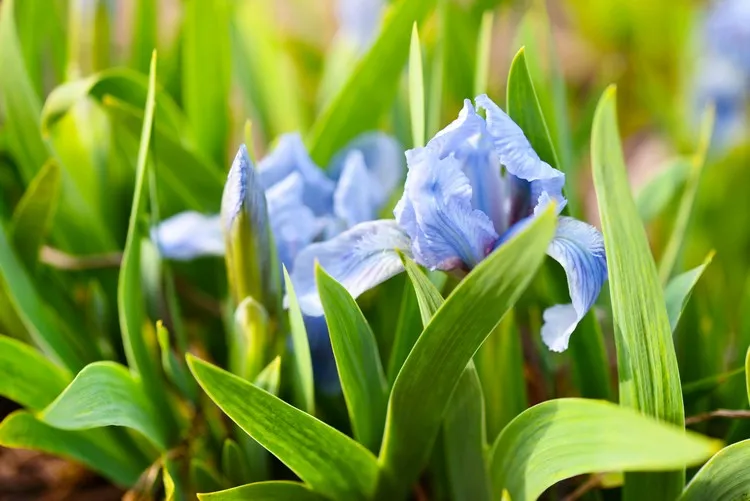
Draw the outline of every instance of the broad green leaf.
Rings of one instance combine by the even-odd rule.
[[[44,165],[29,185],[21,200],[15,209],[9,230],[14,247],[27,269],[33,269],[36,264],[40,249],[49,229],[56,207],[60,189],[60,168],[55,162],[51,161]]]
[[[54,2],[22,1],[15,4],[19,45],[25,60],[25,64],[29,77],[33,83],[37,95],[44,95],[44,86],[51,77],[56,82],[63,78],[63,71],[66,64],[66,48],[65,29],[67,2]]]
[[[483,12],[480,28],[478,32],[476,54],[476,67],[474,79],[474,96],[478,96],[487,92],[489,75],[489,70],[491,59],[492,38],[494,19],[494,13],[490,10]]]
[[[651,222],[667,208],[680,188],[686,180],[691,170],[691,158],[678,157],[668,161],[666,165],[659,169],[657,173],[636,193],[636,203],[640,217],[645,224]]]
[[[167,428],[167,424],[154,405],[149,401],[141,380],[137,379],[122,365],[112,362],[95,362],[85,367],[73,380],[61,394],[40,413],[40,418],[46,423],[57,428],[69,430],[80,430],[108,426],[123,426],[137,430],[163,451],[167,449],[170,432]]]
[[[663,292],[649,247],[645,232],[630,191],[617,126],[615,87],[610,87],[601,98],[595,115],[591,141],[591,150],[594,185],[596,191],[608,262],[610,290],[617,352],[620,402],[658,420],[684,426],[684,414],[679,373]],[[677,467],[679,471],[647,475],[625,475],[624,500],[672,499],[678,496],[684,484],[684,470]]]
[[[327,498],[315,493],[303,484],[297,482],[283,481],[270,481],[266,482],[259,482],[212,493],[198,494],[199,501],[293,501],[325,501],[329,498]]]
[[[55,399],[70,381],[70,374],[51,362],[35,349],[24,343],[5,336],[0,336],[0,395],[9,399],[31,410],[37,411],[42,409]]]
[[[163,378],[155,355],[147,345],[143,330],[145,318],[143,293],[141,281],[141,239],[144,233],[139,220],[144,216],[148,195],[148,188],[146,184],[148,165],[148,158],[155,108],[156,78],[156,52],[152,58],[147,97],[136,171],[136,181],[126,243],[119,272],[117,298],[120,326],[125,352],[130,369],[139,376],[151,405],[157,407],[161,423],[165,424],[167,431],[165,435],[160,437],[158,443],[165,447],[172,444],[178,432],[174,416],[169,405]]]
[[[412,142],[414,147],[422,147],[425,143],[425,89],[422,58],[422,52],[417,23],[416,20],[413,25],[411,37],[408,69],[409,77],[409,93],[410,113],[412,133]]]
[[[534,220],[528,227],[491,254],[463,280],[433,317],[416,343],[395,381],[389,402],[384,438],[379,461],[402,490],[416,479],[428,460],[430,450],[440,426],[452,392],[462,373],[479,347],[530,282],[541,263],[555,226],[554,208],[550,208]]]
[[[490,482],[484,456],[486,444],[484,413],[484,403],[481,384],[475,367],[471,363],[464,371],[455,389],[445,416],[443,427],[443,440],[447,464],[447,471],[452,494],[451,499],[455,501],[490,501]]]
[[[710,459],[698,472],[692,479],[679,499],[681,501],[746,500],[750,495],[750,471],[747,466],[750,462],[750,440],[746,440],[725,447]]]
[[[144,74],[148,72],[152,53],[157,47],[157,21],[158,11],[160,4],[159,0],[134,0],[132,4],[133,20],[134,18],[130,50],[130,66],[136,70]]]
[[[246,457],[242,450],[236,442],[228,438],[224,442],[222,450],[222,458],[221,463],[222,467],[222,471],[229,481],[231,485],[241,485],[247,482],[249,476]]]
[[[432,9],[437,0],[401,0],[391,6],[383,23],[383,28],[367,54],[363,56],[337,95],[329,104],[313,127],[307,139],[311,157],[321,165],[326,165],[335,152],[358,134],[375,127],[384,113],[392,103],[398,87],[399,77],[408,58],[409,50],[409,39],[414,22],[420,22]]]
[[[322,304],[344,396],[355,438],[363,445],[376,453],[381,442],[387,402],[387,385],[380,359],[375,337],[358,305],[345,288],[328,275],[320,266],[316,266],[316,281]]]
[[[249,383],[214,366],[188,355],[188,363],[196,379],[207,394],[225,413],[247,433],[277,457],[304,481],[321,494],[334,500],[343,501],[371,499],[376,487],[378,472],[377,461],[369,451],[345,435],[322,422]]]
[[[706,268],[711,262],[715,253],[712,251],[704,260],[703,264],[693,269],[672,278],[666,286],[664,290],[664,295],[671,329],[674,331],[685,307],[690,298],[692,291]]]
[[[201,152],[219,165],[224,165],[227,153],[229,125],[229,97],[231,73],[230,48],[230,9],[227,0],[186,0],[184,4],[184,17],[182,27],[182,96],[186,113],[190,122],[195,143]]]
[[[506,112],[521,128],[534,149],[541,159],[557,169],[559,164],[557,155],[555,151],[545,119],[541,109],[533,83],[531,79],[526,61],[524,49],[522,47],[512,61],[508,78]]]
[[[298,407],[309,414],[313,415],[315,410],[314,385],[312,362],[307,334],[302,314],[291,279],[285,266],[283,269],[286,295],[288,302],[290,331],[292,340],[295,378],[294,382],[295,396]]]
[[[666,284],[675,270],[686,236],[693,208],[697,195],[699,186],[706,161],[706,156],[711,143],[711,138],[714,127],[716,109],[711,105],[705,112],[702,120],[698,146],[691,160],[691,167],[671,234],[659,264],[659,276],[662,282]]]
[[[573,398],[546,401],[526,410],[506,427],[493,445],[490,455],[490,471],[492,476],[493,494],[498,498],[506,488],[514,501],[535,500],[548,488],[561,480],[586,473],[616,471],[652,471],[681,469],[686,465],[698,465],[722,446],[719,442],[665,423],[660,423],[633,410],[607,402]]]
[[[127,453],[127,449],[107,437],[104,430],[94,430],[72,431],[55,428],[39,420],[27,411],[16,411],[5,418],[0,425],[0,445],[7,447],[37,450],[75,460],[102,474],[116,484],[124,487],[133,485],[138,479],[141,473],[149,464],[140,462]]]

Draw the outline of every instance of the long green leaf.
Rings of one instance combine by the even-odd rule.
[[[134,19],[130,50],[130,65],[136,70],[142,73],[148,73],[152,53],[157,47],[157,20],[160,1],[156,0],[136,0],[132,2],[133,18]]]
[[[678,157],[668,161],[666,166],[659,168],[657,173],[636,193],[636,203],[639,214],[644,223],[650,223],[666,209],[690,173],[692,163],[690,158]]]
[[[654,420],[629,409],[608,402],[573,398],[547,401],[532,407],[520,415],[504,429],[493,446],[490,454],[493,495],[498,499],[506,488],[514,501],[535,500],[547,489],[560,480],[590,472],[673,470],[700,463],[721,447],[720,442]]]
[[[416,343],[395,381],[389,404],[380,462],[402,489],[415,480],[426,463],[452,392],[462,373],[476,351],[528,284],[540,265],[555,226],[555,217],[551,207],[525,229],[493,253],[473,270],[460,284],[437,312]]]
[[[60,429],[79,430],[108,426],[122,426],[134,429],[140,432],[163,451],[167,449],[170,433],[167,429],[167,423],[149,400],[141,380],[137,379],[122,365],[112,362],[96,362],[84,368],[55,400],[40,413],[40,418],[48,424]]]
[[[476,68],[474,76],[474,95],[477,96],[487,92],[489,75],[489,69],[491,62],[492,34],[493,34],[494,14],[492,10],[488,10],[483,13],[480,28],[478,32],[476,55]]]
[[[322,422],[249,383],[218,368],[189,355],[188,363],[194,376],[207,394],[235,423],[278,458],[316,491],[327,497],[339,501],[370,499],[377,485],[378,470],[377,461],[369,451],[348,437]]]
[[[683,426],[684,414],[679,373],[664,297],[644,230],[629,188],[617,126],[615,88],[610,86],[601,99],[595,115],[591,143],[593,174],[609,267],[609,285],[612,302],[621,404],[663,421]],[[629,500],[672,499],[678,496],[684,484],[684,470],[641,476],[626,475],[624,499]]]
[[[387,386],[374,335],[356,302],[345,288],[328,275],[321,267],[316,266],[316,280],[327,323],[334,355],[355,438],[370,450],[376,452],[381,442],[387,403]]]
[[[437,289],[420,269],[416,263],[410,259],[402,255],[401,258],[415,292],[419,308],[422,324],[425,327],[429,324],[432,318],[443,304],[445,300]]]
[[[35,411],[42,409],[55,399],[70,381],[70,374],[51,362],[31,346],[5,336],[0,336],[0,395],[16,402],[23,406]]]
[[[312,159],[324,166],[337,150],[358,134],[376,126],[381,117],[391,104],[399,83],[399,77],[408,58],[410,37],[413,23],[421,21],[432,9],[437,0],[399,0],[389,12],[379,36],[368,52],[359,62],[347,81],[324,111],[307,138]]]
[[[391,354],[389,360],[387,374],[389,384],[392,385],[396,377],[413,346],[421,333],[423,326],[421,319],[420,310],[411,280],[404,281],[404,290],[401,297],[401,302]]]
[[[711,252],[700,266],[672,278],[664,289],[664,295],[671,329],[674,331],[685,307],[690,298],[692,291],[706,268],[711,262],[715,252]]]
[[[425,143],[425,89],[422,59],[422,52],[417,23],[416,20],[413,25],[411,37],[409,59],[409,97],[410,113],[412,133],[412,142],[414,147],[422,147]]]
[[[126,449],[120,447],[118,443],[111,440],[105,435],[104,430],[92,430],[74,431],[55,428],[39,420],[27,411],[18,411],[9,415],[0,425],[0,446],[37,450],[75,460],[100,473],[120,486],[126,487],[135,484],[141,473],[148,465],[140,462],[128,454]]]
[[[315,407],[313,370],[310,349],[306,330],[302,314],[291,279],[285,267],[283,269],[286,295],[288,299],[289,321],[294,351],[295,383],[295,397],[300,408],[313,416]]]
[[[221,491],[203,494],[198,494],[199,501],[293,501],[326,501],[327,498],[315,493],[303,484],[297,482],[283,481],[270,481],[250,484]]]
[[[696,501],[731,500],[738,501],[748,499],[750,495],[750,471],[747,466],[750,462],[750,440],[746,440],[728,446],[720,451],[705,464],[692,479],[678,501]]]

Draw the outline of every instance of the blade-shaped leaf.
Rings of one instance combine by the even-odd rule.
[[[551,208],[542,214],[525,229],[490,255],[464,279],[433,317],[415,345],[396,379],[390,398],[380,462],[403,489],[416,479],[428,459],[431,446],[435,439],[452,392],[462,373],[476,351],[528,284],[541,263],[555,226],[555,216]]]
[[[425,143],[425,91],[422,58],[422,52],[417,23],[416,20],[413,25],[411,37],[409,59],[409,97],[410,113],[412,132],[412,141],[414,147],[422,147]]]
[[[162,450],[167,450],[170,433],[167,429],[167,424],[154,405],[149,401],[141,381],[130,374],[124,366],[113,362],[96,362],[84,368],[60,395],[41,412],[40,417],[44,422],[57,428],[72,430],[80,430],[108,426],[122,426],[138,430]]]
[[[611,296],[617,353],[621,404],[663,421],[683,426],[684,414],[678,366],[662,289],[648,244],[645,232],[630,191],[618,132],[614,86],[610,87],[601,98],[595,115],[591,143],[593,174],[609,267],[609,287]],[[640,476],[626,475],[624,499],[670,499],[677,497],[684,484],[684,470],[674,472]]]
[[[241,485],[247,482],[249,477],[247,462],[245,454],[237,443],[230,439],[226,439],[223,446],[221,459],[222,470],[224,474],[230,482],[230,485]]]
[[[672,278],[664,289],[664,295],[671,328],[673,332],[677,326],[682,313],[690,298],[692,291],[706,268],[711,262],[713,258],[714,252],[711,252],[700,266]]]
[[[409,51],[409,40],[413,24],[422,20],[432,9],[437,0],[402,0],[392,6],[385,20],[379,36],[366,55],[362,57],[347,81],[326,108],[311,130],[307,142],[310,148],[311,157],[320,164],[325,165],[337,150],[358,134],[376,126],[381,117],[391,104],[396,93],[400,75],[408,57]]]
[[[70,381],[70,374],[54,364],[32,347],[24,343],[5,336],[0,336],[0,395],[16,402],[23,406],[36,411],[42,409],[55,399]]]
[[[704,465],[692,479],[679,499],[681,501],[740,500],[747,499],[750,494],[750,471],[747,466],[750,462],[750,439],[727,446],[721,450]]]
[[[480,28],[478,32],[476,56],[476,68],[474,78],[474,95],[477,96],[487,92],[489,75],[489,70],[491,59],[492,38],[494,19],[494,13],[491,9],[483,13]]]
[[[402,255],[401,258],[415,292],[419,308],[422,324],[423,326],[427,326],[434,315],[443,304],[445,300],[435,286],[421,270],[415,262],[408,258]]]
[[[157,20],[159,4],[158,0],[135,0],[132,4],[134,22],[131,40],[130,53],[130,65],[136,70],[143,73],[148,72],[152,52],[157,48]]]
[[[348,437],[324,423],[249,383],[218,368],[189,355],[188,363],[196,379],[207,394],[224,412],[246,432],[278,458],[315,490],[332,499],[341,501],[370,499],[376,487],[378,471],[376,459],[369,451]]]
[[[604,401],[570,398],[546,401],[527,410],[515,419],[506,427],[493,445],[490,455],[490,467],[494,495],[499,498],[503,490],[507,489],[513,501],[535,500],[548,488],[561,480],[585,473],[615,471],[646,471],[673,470],[700,463],[721,447],[720,442],[684,430],[676,426],[665,424],[621,406]]]
[[[659,169],[657,173],[636,193],[636,203],[639,214],[644,223],[649,223],[665,210],[687,178],[691,169],[691,162],[689,158],[678,157],[668,161],[667,165]]]
[[[388,365],[387,375],[389,384],[392,385],[396,377],[413,346],[421,333],[423,328],[420,311],[413,285],[410,280],[406,280],[404,285],[398,319],[394,336],[394,340]]]
[[[295,391],[297,406],[309,414],[313,415],[315,407],[314,394],[314,385],[312,361],[309,344],[302,314],[291,279],[285,267],[283,267],[286,296],[288,301],[289,319],[292,341],[295,372]]]
[[[283,481],[270,481],[266,482],[259,482],[212,493],[198,494],[199,501],[292,501],[326,501],[327,498],[315,493],[303,484],[297,482]]]
[[[376,452],[381,442],[387,402],[387,386],[375,338],[370,327],[356,302],[345,288],[328,275],[320,266],[316,266],[316,281],[322,304],[344,396],[347,406],[355,438],[368,449]]]

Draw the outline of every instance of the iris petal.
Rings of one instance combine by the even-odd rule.
[[[397,251],[408,252],[410,242],[408,237],[394,220],[379,220],[362,223],[325,242],[311,244],[300,252],[295,261],[292,278],[302,311],[308,315],[318,316],[324,314],[315,282],[315,260],[334,278],[338,281],[355,297],[404,270]]]
[[[347,229],[361,222],[372,220],[375,216],[375,207],[368,191],[372,185],[366,168],[363,154],[357,150],[353,150],[348,155],[334,194],[334,215],[343,221]]]
[[[466,175],[462,172],[461,163],[452,155],[440,160],[435,150],[429,147],[407,151],[407,163],[409,167],[404,194],[394,210],[397,222],[401,225],[412,240],[411,248],[417,262],[431,269],[450,270],[458,268],[471,268],[481,261],[493,247],[498,237],[492,222],[486,214],[472,207],[472,188]]]
[[[163,221],[151,230],[151,238],[156,244],[163,257],[176,260],[189,260],[203,256],[222,256],[225,251],[224,239],[221,228],[220,217],[216,215],[208,216],[197,212],[187,211],[176,215]]]
[[[547,309],[543,314],[544,322],[542,329],[542,339],[552,351],[560,352],[567,349],[569,339],[577,325],[594,303],[607,276],[607,265],[602,235],[592,226],[569,217],[560,217],[555,236],[546,253],[562,265],[567,276],[569,293],[573,304],[557,305]]]

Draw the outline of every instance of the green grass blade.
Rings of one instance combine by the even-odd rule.
[[[269,481],[250,484],[212,493],[198,494],[198,500],[203,501],[310,501],[325,501],[329,499],[314,492],[304,484],[296,482],[284,481]]]
[[[491,59],[492,36],[494,20],[494,13],[490,10],[483,12],[480,28],[477,36],[476,63],[476,67],[474,79],[474,96],[478,96],[487,92],[489,75],[489,70]]]
[[[421,317],[422,325],[426,327],[434,315],[445,301],[439,291],[414,261],[402,255],[401,258],[410,280],[415,291]]]
[[[663,293],[646,235],[630,191],[617,126],[615,87],[610,87],[601,98],[595,115],[591,143],[593,174],[609,267],[609,286],[611,295],[618,363],[618,372],[621,404],[662,421],[684,426],[684,414],[679,372]],[[684,470],[674,472],[645,475],[626,475],[624,500],[671,499],[677,497],[684,484]]]
[[[745,440],[728,446],[720,451],[705,464],[692,479],[679,499],[681,501],[739,500],[746,499],[750,493],[750,471],[747,467],[750,462],[750,440]]]
[[[424,79],[422,57],[422,52],[417,23],[416,20],[413,25],[411,37],[408,69],[409,79],[409,96],[410,112],[412,135],[412,142],[414,147],[422,147],[425,143],[425,104]]]
[[[163,452],[167,449],[170,432],[164,419],[150,401],[143,387],[143,382],[135,377],[122,365],[112,362],[96,362],[84,368],[55,400],[40,413],[40,418],[46,423],[57,428],[71,430],[80,430],[108,426],[123,426],[139,431]]]
[[[314,415],[315,406],[313,368],[308,338],[302,314],[291,279],[285,267],[283,268],[286,295],[288,299],[289,321],[292,339],[295,374],[295,396],[298,407],[309,414]]]
[[[493,494],[497,499],[506,488],[514,501],[531,501],[537,499],[545,490],[561,480],[586,473],[620,471],[652,471],[678,469],[688,465],[699,464],[721,447],[720,442],[683,430],[679,427],[658,422],[629,409],[602,401],[570,398],[547,401],[525,411],[505,428],[493,446],[490,454]]]
[[[59,395],[69,382],[71,378],[69,373],[51,362],[31,346],[5,336],[0,336],[0,395],[13,401],[31,410],[36,411],[43,409]]]
[[[366,55],[362,57],[347,81],[325,109],[308,136],[307,141],[312,158],[321,165],[326,165],[336,151],[357,135],[376,126],[384,113],[390,106],[397,91],[400,75],[409,55],[409,39],[414,22],[420,22],[432,9],[437,0],[402,0],[393,6],[386,19],[379,36]]]
[[[691,170],[692,160],[681,156],[668,161],[666,166],[662,167],[636,194],[636,203],[640,217],[645,224],[650,223],[668,207],[681,186],[686,180]]]
[[[410,280],[404,281],[404,288],[401,298],[401,303],[399,311],[399,315],[394,336],[394,340],[388,365],[387,376],[389,385],[392,385],[397,375],[423,328],[419,307],[413,286]]]
[[[211,399],[240,427],[279,459],[316,491],[329,498],[342,501],[370,499],[376,487],[378,472],[377,462],[369,451],[345,435],[322,422],[249,383],[214,366],[188,355],[188,363],[195,377]]]
[[[460,284],[437,312],[416,343],[395,381],[389,402],[384,439],[379,461],[403,489],[416,479],[429,458],[430,449],[436,437],[452,392],[462,373],[476,351],[528,284],[541,263],[555,226],[555,218],[552,210],[548,210],[527,228],[497,250],[475,268]]]
[[[695,286],[702,275],[706,268],[711,262],[715,253],[712,250],[701,265],[693,269],[672,278],[664,289],[664,295],[671,329],[674,331],[685,308]]]
[[[381,363],[375,338],[364,316],[355,301],[345,288],[328,275],[321,267],[316,266],[316,280],[323,307],[342,388],[355,438],[370,450],[376,452],[381,442],[387,402],[387,385]]]

